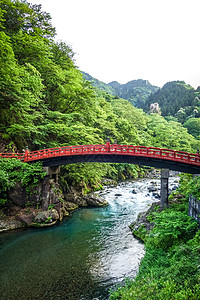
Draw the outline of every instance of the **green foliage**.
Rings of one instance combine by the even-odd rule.
[[[182,127],[180,123],[172,121],[168,121],[163,118],[164,117],[157,115],[159,114],[151,114],[150,117],[149,121],[147,125],[148,127],[147,131],[149,135],[149,145],[152,146],[166,148],[195,153],[197,148],[198,144],[194,137],[188,133],[186,129]]]
[[[67,191],[66,190],[69,186],[80,185],[81,185],[83,192],[87,191],[87,186],[91,187],[95,189],[96,189],[99,183],[107,174],[111,173],[116,172],[115,168],[108,164],[90,163],[86,163],[88,164],[72,164],[67,166],[63,166],[61,171],[60,182],[63,191]]]
[[[200,201],[200,176],[196,176],[196,177],[188,182],[187,187],[187,195],[191,195],[190,194],[195,197]]]
[[[86,73],[82,71],[83,76],[87,81],[91,82],[92,86],[98,89],[99,90],[104,91],[109,94],[113,96],[117,95],[116,94],[115,90],[112,87],[105,83],[100,81],[97,79]]]
[[[179,285],[172,280],[166,278],[166,280],[161,279],[157,280],[152,277],[154,276],[149,276],[140,280],[136,280],[134,283],[130,281],[130,282],[127,281],[126,285],[120,289],[117,290],[112,293],[109,299],[112,300],[139,300],[137,299],[146,300],[146,299],[153,300],[158,300],[162,299],[164,300],[173,299],[177,300],[181,299],[186,300],[198,300],[199,298],[200,288],[198,283],[193,286],[192,288],[188,286],[187,280],[182,283],[182,289],[180,289]]]
[[[41,5],[33,5],[25,1],[1,0],[0,5],[0,61],[1,68],[0,73],[0,137],[2,144],[11,145],[11,148],[21,152],[27,144],[30,150],[80,144],[104,144],[108,136],[113,143],[116,139],[118,144],[126,144],[156,146],[196,152],[198,144],[194,137],[187,133],[186,129],[176,122],[168,121],[161,117],[153,115],[149,116],[140,109],[135,108],[131,103],[143,108],[144,103],[150,94],[155,92],[157,88],[150,85],[149,81],[141,80],[135,80],[124,85],[114,82],[107,85],[93,79],[90,75],[80,72],[76,66],[72,49],[63,42],[54,42],[55,30],[51,23],[51,18],[49,14],[41,10]],[[87,165],[82,166],[82,171],[73,167],[67,176],[68,183],[92,185],[96,186],[99,179],[105,176],[119,180],[127,178],[134,178],[142,175],[141,169],[133,165],[113,165],[102,169],[95,163],[92,171]],[[198,90],[195,94],[195,107],[198,107]],[[88,80],[94,80],[95,89]],[[130,102],[120,98],[121,97],[127,98]],[[100,174],[98,179],[95,172]],[[186,86],[187,90],[191,89]]]
[[[125,84],[119,84],[119,83],[115,81],[108,84],[108,86],[114,89],[116,95],[117,95],[121,98],[128,100],[132,105],[137,107],[140,108],[144,108],[147,100],[150,95],[158,90],[158,87],[154,86],[153,86],[146,80],[138,79],[140,80],[134,80],[129,82]]]
[[[197,139],[200,140],[200,118],[191,118],[187,120],[183,125],[186,129],[187,127],[188,132],[192,135]]]
[[[200,292],[200,284],[199,286],[200,274],[199,264],[200,258],[200,232],[197,228],[197,222],[188,217],[185,210],[181,211],[177,208],[182,204],[176,204],[160,213],[156,212],[151,213],[150,220],[155,224],[154,228],[149,235],[145,235],[145,241],[146,253],[140,265],[139,273],[134,281],[130,279],[126,281],[123,286],[118,286],[115,290],[111,291],[110,300],[148,299],[153,299],[157,300],[164,299],[171,299],[198,300]],[[180,182],[181,187],[183,192],[189,188],[182,188],[189,179],[190,192],[194,193],[196,189],[197,185],[191,185],[191,176],[182,176]],[[140,229],[142,233],[144,228]]]
[[[150,104],[158,102],[163,116],[172,116],[176,117],[179,122],[184,123],[187,118],[196,117],[200,117],[200,99],[199,101],[200,94],[198,88],[196,91],[192,86],[188,85],[183,81],[175,81],[166,83],[163,87],[153,94],[150,95],[145,104],[146,105],[145,110],[149,112]]]
[[[200,176],[195,176],[193,179],[192,175],[188,174],[181,174],[180,179],[180,185],[179,189],[180,193],[184,195],[188,200],[189,196],[190,195],[191,195],[195,197],[200,200]]]
[[[145,225],[141,225],[138,229],[139,230],[135,230],[131,228],[131,225],[129,226],[132,230],[132,232],[134,236],[143,241],[146,241],[146,237],[148,233],[146,228]]]
[[[129,82],[125,84],[121,84],[116,81],[110,82],[109,84],[105,84],[105,83],[100,81],[95,78],[84,72],[82,72],[83,75],[86,80],[90,81],[92,85],[96,88],[109,94],[113,96],[117,99],[122,98],[127,100],[134,106],[138,108],[142,108],[143,109],[147,100],[150,95],[155,93],[158,89],[158,87],[154,86],[153,86],[146,80],[138,79],[140,80],[134,80]]]
[[[171,246],[175,245],[181,241],[186,241],[192,237],[195,234],[197,226],[198,226],[196,221],[192,221],[189,216],[185,215],[181,212],[175,211],[169,211],[167,210],[160,213],[155,213],[155,217],[153,221],[155,226],[151,233],[147,244],[150,246],[152,245],[155,248],[160,248],[166,250]]]
[[[0,205],[4,205],[7,201],[7,194],[10,190],[10,189],[14,187],[16,183],[21,183],[24,187],[28,188],[32,187],[37,184],[40,180],[44,178],[45,174],[43,171],[42,165],[39,163],[32,164],[22,163],[20,160],[16,159],[0,159]]]

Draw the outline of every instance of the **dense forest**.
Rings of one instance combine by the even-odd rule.
[[[41,5],[32,5],[24,1],[18,1],[2,0],[0,7],[1,44],[0,49],[1,70],[0,83],[0,98],[1,106],[0,117],[1,121],[0,130],[1,151],[22,151],[27,144],[30,150],[78,144],[104,144],[108,136],[112,142],[116,139],[119,144],[135,144],[164,147],[185,151],[196,152],[198,145],[197,137],[188,133],[186,128],[179,123],[173,120],[168,121],[158,114],[147,114],[142,110],[135,107],[126,100],[111,95],[92,86],[90,82],[85,80],[81,72],[76,65],[73,50],[63,42],[55,42],[55,28],[51,27],[51,16],[41,10]],[[123,172],[127,176],[136,174],[136,166],[127,166],[107,165],[103,168],[99,168],[97,164],[87,164],[78,169],[72,166],[64,167],[67,171],[67,179],[70,183],[85,182],[89,184],[94,184],[104,176],[113,176],[117,178],[124,178]]]
[[[88,74],[84,72],[82,72],[85,79],[91,82],[94,87],[107,92],[108,93],[114,96],[128,100],[135,107],[144,109],[148,98],[150,95],[155,93],[159,88],[150,84],[147,80],[137,79],[139,80],[133,80],[125,84],[121,84],[116,81],[113,81],[107,84],[103,82],[102,82]]]
[[[51,16],[47,13],[42,11],[41,5],[33,5],[24,0],[0,0],[0,7],[0,148],[0,152],[22,152],[27,145],[30,150],[56,147],[68,145],[93,144],[105,144],[107,136],[113,143],[116,139],[118,144],[132,144],[167,148],[196,153],[200,145],[200,89],[195,89],[181,81],[167,83],[163,88],[159,89],[145,80],[134,80],[123,86],[114,81],[107,86],[95,80],[95,86],[89,81],[94,81],[90,75],[80,71],[76,65],[75,56],[70,46],[63,42],[55,41],[56,31],[51,22]],[[171,299],[170,290],[174,289],[179,295],[172,299],[196,299],[194,293],[199,291],[197,284],[198,276],[196,268],[196,254],[199,250],[199,235],[195,236],[196,225],[191,225],[187,218],[181,221],[181,215],[179,222],[187,228],[181,234],[182,243],[187,245],[176,249],[179,236],[176,232],[172,232],[174,241],[171,247],[173,252],[167,253],[162,240],[148,238],[149,253],[142,264],[140,276],[134,287],[126,291],[128,296],[124,296],[118,290],[112,299],[139,299],[130,296],[137,293],[142,284],[146,292],[150,285],[152,294],[157,293],[158,297],[148,299]],[[90,164],[63,166],[60,175],[61,186],[81,185],[86,191],[96,188],[103,178],[107,177],[117,180],[129,178],[135,178],[142,174],[142,170],[138,166],[125,164]],[[29,166],[18,162],[5,163],[1,159],[0,180],[0,204],[5,206],[7,192],[18,180],[25,184],[34,184],[43,177],[40,165]],[[186,280],[184,276],[182,283],[178,282],[173,267],[175,260],[186,269],[187,264],[193,257],[195,278]],[[156,270],[151,271],[147,265],[152,259],[153,255],[159,257],[155,266]],[[151,103],[158,103],[161,111],[150,111]],[[164,277],[157,271],[161,264],[165,265]],[[184,254],[183,261],[177,259],[175,252]],[[163,219],[156,219],[158,223],[166,222],[167,217],[162,214]],[[182,204],[178,210],[186,212],[186,204]],[[173,276],[171,281],[166,281],[169,270]],[[193,185],[192,192],[199,189],[199,185]],[[188,289],[183,295],[184,287]],[[193,240],[188,239],[190,233]],[[140,299],[146,299],[142,295]],[[195,183],[191,180],[190,185]],[[184,232],[188,234],[185,238]]]
[[[154,105],[156,102],[156,112],[162,115],[167,120],[173,120],[182,124],[195,138],[200,139],[200,86],[195,90],[194,88],[183,81],[175,81],[166,83],[162,88],[160,88],[153,86],[146,80],[134,80],[124,84],[119,84],[118,82],[114,81],[108,84],[104,83],[83,72],[84,77],[91,82],[94,87],[103,90],[116,97],[120,97],[129,101],[133,105],[138,108],[142,108],[147,113],[155,112]]]
[[[157,102],[160,106],[163,116],[169,116],[176,117],[178,121],[182,123],[186,121],[187,118],[191,118],[200,117],[200,88],[195,89],[183,81],[175,81],[173,82],[168,82],[160,89],[155,93],[149,96],[148,100],[146,102],[146,110],[148,111],[150,104]]]

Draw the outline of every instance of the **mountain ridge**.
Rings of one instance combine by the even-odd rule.
[[[159,87],[151,85],[149,81],[147,80],[139,79],[128,81],[127,83],[123,84],[122,84],[117,81],[113,81],[107,84],[101,81],[82,71],[83,77],[87,80],[91,82],[93,86],[110,94],[129,101],[133,106],[144,109],[146,101],[151,94],[154,93],[159,90]]]

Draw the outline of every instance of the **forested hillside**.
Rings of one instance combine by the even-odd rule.
[[[157,87],[151,85],[148,81],[144,80],[134,80],[129,82],[125,84],[120,84],[116,81],[106,84],[94,78],[90,75],[83,72],[84,78],[91,82],[94,87],[108,93],[116,98],[120,97],[127,100],[134,106],[138,108],[142,108],[146,113],[150,113],[153,111],[151,106],[158,103],[157,110],[166,120],[173,120],[181,123],[186,129],[187,127],[189,133],[193,135],[196,139],[200,139],[200,86],[195,90],[193,87],[187,84],[183,81],[175,81],[166,83],[161,89]]]
[[[149,96],[148,100],[146,102],[146,111],[148,111],[151,104],[156,102],[159,104],[163,116],[171,116],[176,117],[178,121],[182,123],[186,121],[187,118],[196,117],[200,117],[200,88],[195,89],[191,86],[187,84],[183,81],[174,81],[166,83],[163,87],[153,94]]]
[[[54,42],[55,30],[51,24],[51,18],[49,14],[42,11],[40,5],[32,5],[24,1],[1,0],[0,5],[0,62],[1,66],[0,75],[0,103],[1,107],[0,114],[0,151],[22,151],[26,145],[32,150],[69,145],[86,144],[104,144],[108,136],[112,142],[116,139],[119,144],[135,144],[164,147],[186,151],[195,152],[198,146],[197,131],[192,137],[182,125],[172,120],[166,121],[163,117],[156,114],[147,115],[144,111],[133,106],[127,101],[111,95],[104,91],[98,90],[92,86],[90,82],[85,80],[76,65],[73,50],[63,42]],[[106,165],[100,168],[98,164],[90,164],[79,167],[69,166],[64,168],[68,170],[66,180],[71,183],[84,182],[88,184],[94,184],[104,176],[113,176],[117,178],[124,178],[124,176],[137,176],[136,166],[125,165],[120,167],[116,165]],[[147,94],[154,88],[148,82],[140,80],[132,83],[147,89]],[[193,135],[191,124],[187,125]]]
[[[110,83],[108,91],[102,83],[95,82],[95,88],[87,79],[91,80],[77,68],[73,50],[65,42],[55,42],[56,31],[51,22],[51,16],[47,13],[42,11],[41,5],[33,5],[24,0],[0,0],[0,152],[22,152],[26,145],[31,150],[64,146],[68,145],[105,144],[108,136],[113,143],[116,139],[118,144],[125,144],[142,145],[167,148],[196,153],[200,140],[200,89],[196,90],[182,82],[168,83],[161,89],[152,86],[148,81],[138,80],[121,85],[116,82]],[[138,279],[127,290],[127,285],[113,294],[111,299],[137,299],[141,292],[140,300],[149,297],[153,299],[196,299],[199,294],[199,271],[197,258],[199,253],[199,234],[195,235],[197,225],[192,225],[190,218],[181,215],[180,210],[188,215],[188,207],[185,200],[183,205],[178,197],[177,211],[172,207],[168,217],[165,211],[160,217],[156,217],[157,222],[153,235],[149,235],[148,244],[148,254],[142,264]],[[82,194],[101,188],[100,183],[104,177],[119,180],[129,178],[135,178],[145,173],[138,166],[127,164],[105,164],[89,163],[75,165],[63,166],[59,175],[59,184],[54,193],[58,199],[60,210],[63,199],[59,199],[60,189],[67,194],[70,188],[79,185]],[[40,164],[27,164],[14,159],[0,159],[0,207],[5,206],[8,202],[8,192],[20,184],[31,194],[37,196],[34,189],[37,183],[42,181],[45,175]],[[184,184],[190,187],[186,194],[192,194],[199,198],[199,181],[190,181],[186,178]],[[149,112],[149,105],[156,102],[160,104],[162,114]],[[21,197],[28,212],[30,208],[26,198]],[[59,292],[59,283],[54,283],[53,288],[58,287]],[[52,209],[52,202],[46,207]],[[38,201],[35,209],[40,209]],[[71,270],[64,269],[65,274]],[[155,219],[153,214],[149,220]],[[86,241],[84,232],[82,238]],[[167,251],[171,245],[171,252]],[[48,256],[50,251],[45,251]],[[47,221],[51,219],[50,214]],[[73,282],[77,281],[75,276]]]
[[[107,84],[99,80],[84,72],[82,72],[83,75],[86,80],[90,81],[95,88],[99,89],[119,98],[122,98],[127,100],[135,107],[144,109],[148,98],[151,94],[156,92],[158,89],[158,87],[152,85],[146,80],[138,79],[140,80],[133,80],[125,84],[121,84],[116,81],[113,81]]]
[[[144,109],[146,101],[151,94],[155,93],[158,89],[158,87],[151,85],[148,80],[147,80],[137,79],[139,80],[134,80],[130,81],[125,84],[121,84],[116,81],[114,81],[108,84],[108,86],[112,87],[115,91],[116,94],[121,98],[128,100],[130,103],[138,108],[140,108]]]
[[[93,87],[94,87],[102,91],[106,92],[111,95],[115,96],[116,94],[115,90],[110,86],[108,85],[110,84],[107,84],[93,77],[87,73],[86,73],[82,71],[83,76],[86,80],[91,82]]]

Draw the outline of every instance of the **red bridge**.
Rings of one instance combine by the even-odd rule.
[[[125,145],[111,144],[108,142],[103,145],[63,146],[65,147],[45,149],[36,151],[30,151],[26,150],[25,153],[0,153],[0,158],[17,158],[24,162],[31,162],[42,161],[43,166],[56,166],[68,164],[90,162],[115,163],[127,163],[150,166],[157,168],[165,168],[182,172],[194,174],[200,174],[200,155],[196,154],[159,148],[142,146]]]

